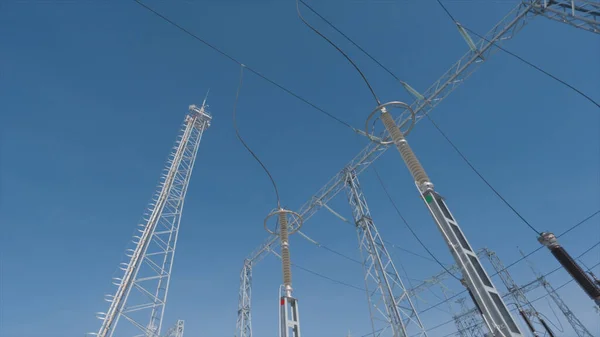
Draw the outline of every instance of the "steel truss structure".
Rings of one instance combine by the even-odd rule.
[[[457,330],[458,336],[463,337],[486,337],[486,333],[482,327],[484,325],[480,318],[479,313],[470,309],[465,302],[466,298],[462,297],[456,301],[459,305],[461,309],[459,314],[453,316]]]
[[[363,264],[365,271],[365,286],[370,310],[373,333],[374,337],[390,335],[394,337],[421,336],[428,336],[410,297],[399,275],[370,214],[368,206],[355,172],[349,170],[346,174],[347,195],[357,230],[360,251],[363,258]]]
[[[118,287],[114,295],[107,295],[106,299],[110,304],[107,313],[99,313],[99,317],[102,321],[97,337],[111,337],[119,327],[117,334],[156,337],[160,335],[177,241],[184,202],[200,142],[204,131],[209,127],[212,118],[206,110],[206,103],[199,108],[193,105],[190,107],[172,152],[168,158],[167,163],[156,192],[143,217],[144,223],[139,225],[139,235],[134,236],[135,249],[127,249],[128,262],[119,266],[125,272],[121,278],[113,278]],[[117,326],[121,318],[131,324],[127,327]]]
[[[585,326],[581,322],[577,317],[564,302],[560,296],[552,286],[540,272],[536,270],[532,263],[527,259],[525,254],[521,250],[521,255],[525,258],[532,271],[536,276],[538,282],[542,285],[559,309],[563,314],[575,332],[578,337],[594,337]]]
[[[538,280],[561,311],[575,332],[578,337],[594,337],[585,326],[581,322],[577,317],[570,309],[552,286],[543,276],[539,276]]]
[[[600,17],[596,16],[600,8],[600,2],[585,0],[525,0],[519,4],[477,42],[472,45],[467,53],[462,56],[456,63],[423,93],[414,93],[416,98],[410,106],[415,113],[415,123],[419,122],[445,98],[461,84],[486,60],[499,49],[496,46],[511,38],[523,28],[530,18],[537,16],[543,16],[582,29],[600,34]],[[306,221],[345,188],[346,172],[353,170],[357,176],[361,173],[388,149],[389,145],[371,142],[324,186],[299,209],[298,214]],[[243,265],[251,267],[263,258],[279,244],[277,238],[270,236],[245,260],[252,263]],[[250,314],[243,311],[238,311],[238,324],[237,337],[251,337],[251,329]],[[250,289],[247,284],[242,284],[240,288],[240,294]],[[250,304],[251,298],[249,293],[239,298],[246,298]],[[385,139],[388,132],[383,131],[379,139]],[[564,10],[569,5],[572,11]],[[239,318],[243,313],[247,318]],[[398,117],[397,124],[402,121]]]
[[[495,252],[491,251],[488,249],[484,249],[485,253],[493,267],[496,271],[510,294],[520,314],[524,320],[529,330],[537,336],[537,331],[543,331],[547,329],[547,326],[533,305],[527,298],[524,291],[516,283]]]
[[[164,336],[165,337],[183,337],[184,329],[184,321],[182,320],[178,320],[175,325],[168,330],[167,331]]]
[[[238,311],[236,327],[236,337],[244,336],[248,337],[252,337],[251,316],[251,305],[252,275],[252,261],[246,259],[240,275],[240,283],[242,286],[239,293]]]

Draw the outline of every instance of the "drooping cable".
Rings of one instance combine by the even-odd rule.
[[[357,286],[355,286],[350,284],[330,277],[320,273],[294,263],[291,263],[291,265],[297,268],[312,274],[314,275],[341,285],[351,288],[364,292],[366,290],[362,288]],[[270,250],[271,253],[280,259],[281,259],[281,255],[272,250]]]
[[[326,23],[337,32],[345,38],[358,49],[362,52],[373,61],[377,64],[389,74],[397,80],[402,82],[395,74],[381,63],[369,53],[359,45],[356,43],[344,33],[333,24],[314,9],[308,4],[302,0],[299,0],[304,6]]]
[[[237,104],[239,99],[239,95],[243,82],[243,72],[245,67],[242,63],[240,66],[240,73],[238,86],[235,97],[232,116],[233,118],[233,126],[237,137],[246,149],[254,158],[260,165],[268,176],[271,182],[275,192],[277,203],[278,208],[281,208],[280,198],[277,186],[275,181],[273,177],[269,171],[266,167],[258,157],[251,149],[246,143],[241,136],[238,129],[236,116],[237,108]]]
[[[527,65],[538,71],[569,88],[574,91],[593,104],[600,109],[600,104],[577,88],[571,85],[565,81],[560,79],[551,73],[528,61],[514,53],[506,49],[495,42],[494,41],[494,46],[500,50],[517,59]],[[470,33],[484,40],[489,43],[491,42],[483,36],[470,29],[457,21],[449,11],[442,3],[440,0],[436,0],[448,16],[454,23]]]
[[[550,303],[548,303],[548,305],[553,313],[560,327],[555,324],[548,316],[542,313],[537,313],[541,316],[548,322],[558,331],[562,333],[563,331],[564,333],[564,328],[552,306]],[[549,300],[550,299],[546,298],[548,301],[549,302]]]
[[[496,195],[499,198],[503,201],[505,205],[511,209],[523,222],[526,225],[533,231],[537,234],[541,234],[542,233],[538,230],[525,219],[491,184],[472,164],[468,159],[462,152],[443,131],[433,119],[428,115],[426,115],[432,124],[443,137],[455,151],[471,169],[475,173]]]
[[[460,279],[447,269],[428,248],[419,237],[409,224],[408,222],[401,213],[395,203],[388,191],[385,185],[376,168],[374,166],[373,169],[379,182],[387,197],[390,202],[394,208],[399,217],[400,217],[407,228],[413,236],[426,251],[436,263],[442,267],[447,273],[460,282]]]
[[[352,262],[362,265],[362,262],[359,261],[342,253],[330,248],[325,245],[324,245],[310,237],[304,232],[302,231],[298,231],[298,234],[309,242],[315,245],[320,248],[322,248],[328,251],[346,259]]]
[[[362,130],[355,128],[348,123],[323,109],[292,91],[272,80],[251,67],[245,66],[246,69],[273,85],[313,108],[321,113],[352,130],[356,133],[362,134]],[[187,34],[196,40],[202,43],[231,61],[241,66],[243,63],[229,54],[223,51],[175,22],[147,5],[139,0],[132,0],[136,3],[178,29]]]
[[[376,94],[374,90],[368,80],[364,74],[357,65],[345,52],[329,39],[321,33],[306,21],[302,15],[299,6],[300,3],[307,5],[301,0],[296,0],[297,13],[302,22],[313,31],[324,39],[346,58],[356,70],[360,75],[370,91],[378,105],[382,105]]]

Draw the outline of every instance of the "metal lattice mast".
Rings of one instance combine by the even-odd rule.
[[[526,258],[524,253],[521,251],[520,253],[527,262],[529,266],[532,271],[536,276],[538,281],[544,288],[555,303],[559,309],[564,315],[567,320],[575,332],[578,337],[594,337],[564,302],[560,296],[552,286],[540,272],[536,270],[531,261]]]
[[[407,337],[411,327],[415,336],[427,336],[426,332],[409,295],[400,277],[377,229],[371,217],[369,209],[355,172],[347,171],[346,179],[348,199],[351,206],[358,234],[359,246],[363,259],[363,265],[365,269],[365,282],[368,300],[370,305],[371,319],[375,336],[385,335],[387,330],[391,327],[391,337]],[[383,322],[385,326],[381,327],[376,322]]]
[[[543,321],[538,312],[533,305],[527,298],[522,288],[518,286],[495,252],[485,248],[485,253],[493,267],[496,271],[507,289],[524,321],[529,329],[535,336],[539,336],[537,330],[542,329],[539,331],[546,330],[547,325]],[[554,335],[552,331],[547,331],[550,336]]]
[[[476,49],[470,49],[447,71],[424,92],[417,94],[415,100],[411,105],[416,114],[416,122],[418,122],[435,108],[445,98],[458,87],[486,60],[499,49],[495,47],[510,39],[524,27],[528,19],[542,13],[540,7],[542,0],[533,0],[520,3],[501,20],[481,39],[474,43]],[[376,143],[370,143],[353,158],[345,167],[332,178],[299,209],[298,213],[306,221],[344,189],[345,173],[347,169],[354,170],[358,176],[390,147]],[[600,26],[600,18],[594,17],[589,18],[586,12],[578,12],[578,8],[587,8],[581,4],[600,4],[587,0],[577,0],[575,8],[575,14],[565,12],[566,17],[565,21],[557,20],[576,27],[583,27],[585,22],[592,20],[595,27]],[[276,237],[269,237],[250,254],[248,259],[254,263],[258,262],[280,243]],[[559,1],[548,1],[544,9],[546,12],[559,7]],[[243,291],[243,284],[239,291]],[[243,335],[239,337],[247,337]]]
[[[121,317],[132,325],[123,333],[133,335],[132,331],[141,332],[143,336],[152,337],[159,336],[165,307],[184,201],[201,138],[204,132],[210,125],[211,118],[204,103],[201,107],[191,106],[175,146],[167,161],[166,172],[162,177],[156,193],[144,216],[145,223],[139,225],[139,235],[134,237],[135,248],[127,251],[130,262],[120,264],[124,274],[122,278],[114,278],[118,287],[114,295],[108,295],[107,299],[110,303],[108,311],[99,315],[102,324],[97,334],[98,337],[111,337],[117,328],[118,323]]]
[[[251,316],[251,300],[252,278],[252,262],[249,260],[245,260],[243,268],[240,275],[240,282],[242,286],[239,293],[238,316],[236,327],[236,337],[252,337]]]
[[[174,326],[172,327],[165,333],[164,337],[183,337],[184,329],[184,321],[182,320],[178,320]]]

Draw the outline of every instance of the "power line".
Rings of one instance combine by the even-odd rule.
[[[510,208],[523,222],[525,224],[533,231],[537,234],[541,234],[542,233],[538,230],[525,219],[491,184],[471,163],[468,159],[462,152],[451,140],[441,129],[433,119],[427,114],[426,116],[437,130],[445,139],[457,153],[472,170],[476,174],[477,174],[482,181],[496,194],[496,196],[502,200],[506,206]]]
[[[374,166],[373,168],[375,173],[378,180],[388,199],[405,225],[409,230],[413,236],[432,258],[438,264],[450,275],[457,280],[460,281],[460,279],[447,269],[435,256],[422,241],[414,231],[407,221],[401,213],[392,198],[384,184],[378,172]]]
[[[299,231],[300,236],[304,238],[318,247],[324,249],[342,257],[352,262],[362,265],[363,263],[351,257],[333,249],[317,241],[310,237],[303,231]],[[383,240],[387,245],[403,251],[410,254],[421,258],[435,263],[436,261],[430,258],[414,252],[410,250],[400,247],[388,241]]]
[[[315,245],[320,248],[322,248],[335,254],[355,263],[362,265],[362,262],[359,261],[342,253],[328,247],[327,246],[320,243],[310,237],[303,232],[299,231],[299,235],[304,238],[311,243]]]
[[[350,284],[330,277],[305,267],[299,265],[295,263],[291,263],[291,265],[314,275],[338,284],[364,292],[365,291],[367,291],[363,288],[356,286]],[[281,256],[277,253],[276,252],[271,250],[271,253],[281,259]]]
[[[240,71],[239,82],[234,102],[233,113],[232,112],[233,125],[236,135],[242,144],[260,165],[268,176],[273,186],[277,201],[277,207],[281,208],[280,198],[277,186],[275,181],[270,172],[254,152],[250,148],[243,139],[240,134],[237,125],[236,114],[239,95],[243,82],[243,75],[244,65],[240,65]]]
[[[441,323],[427,330],[428,332],[436,329],[453,322],[454,318],[447,321]],[[587,250],[578,256],[580,257],[588,253],[592,249],[599,245],[600,245],[600,241],[598,243],[591,247]],[[555,289],[556,291],[562,288],[570,283],[574,281],[574,279],[571,279]],[[548,294],[539,297],[534,300],[530,301],[531,304],[550,295]],[[449,298],[439,304],[447,302],[451,299],[462,293],[458,294]],[[544,277],[548,276],[553,273],[560,268],[552,271],[544,275]],[[457,332],[452,332],[452,333],[442,336],[443,337],[451,336]],[[360,337],[366,337],[371,335],[374,333],[369,333]],[[470,326],[467,328],[478,326],[483,324],[483,322],[476,325]],[[592,268],[594,268],[600,265],[600,261],[599,263],[595,264]],[[516,309],[511,309],[513,312],[518,309],[514,308]],[[461,314],[464,315],[466,314]]]
[[[373,88],[367,79],[365,75],[360,69],[354,61],[340,48],[333,42],[308,23],[301,14],[299,6],[299,2],[307,6],[305,2],[301,0],[296,0],[297,13],[302,22],[331,45],[348,60],[360,75],[370,91],[376,101],[377,105],[382,105],[376,94]],[[315,11],[311,9],[311,11]]]
[[[450,297],[443,301],[439,302],[434,305],[427,308],[420,312],[422,313],[426,312],[444,303],[445,303],[454,298],[467,292],[464,290]],[[516,261],[507,266],[501,270],[490,276],[493,277],[497,275],[501,272],[518,263],[522,261],[527,257],[531,255],[543,247],[537,249],[522,257]],[[586,254],[592,249],[600,244],[600,243],[596,243],[593,247],[587,250],[582,254],[575,258],[578,258]],[[558,267],[547,274],[543,276],[549,275],[562,268]],[[582,223],[581,222],[574,226],[575,228]],[[590,219],[592,217],[588,217],[586,220]]]
[[[339,123],[351,129],[355,132],[361,134],[361,130],[356,129],[348,123],[321,108],[287,88],[279,84],[252,68],[245,65],[237,59],[213,45],[198,36],[152,8],[138,0],[132,0],[136,3],[154,14],[168,23],[172,25],[193,38],[207,46],[236,64],[243,66],[249,71],[266,81],[275,86],[313,108]]]
[[[308,4],[302,0],[299,0],[301,3],[317,16],[331,27],[337,32],[345,38],[373,61],[386,71],[393,77],[397,80],[401,81],[396,75],[381,63],[369,53],[340,30],[328,20],[319,13]]]

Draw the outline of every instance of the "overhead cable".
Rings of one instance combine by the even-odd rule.
[[[244,65],[246,69],[273,85],[320,112],[339,123],[351,129],[356,133],[363,134],[362,130],[357,129],[346,122],[327,111],[290,90],[267,77],[256,70],[246,65]],[[216,47],[192,32],[155,10],[139,0],[132,0],[136,3],[170,24],[197,40],[238,65],[242,66],[243,63],[229,54]]]
[[[236,116],[238,99],[239,99],[239,95],[243,82],[243,74],[244,66],[243,63],[240,67],[240,71],[239,82],[235,97],[232,116],[233,116],[233,126],[237,137],[243,145],[247,150],[261,166],[268,176],[273,186],[277,201],[278,208],[281,208],[280,198],[277,186],[275,181],[273,177],[269,171],[263,163],[258,157],[250,148],[243,139],[240,134],[238,129]]]
[[[302,22],[331,45],[347,59],[360,75],[370,91],[375,100],[378,106],[382,104],[381,103],[375,92],[373,88],[364,74],[353,60],[339,47],[329,39],[307,22],[302,15],[299,6],[300,2],[306,6],[305,2],[300,0],[296,0],[297,13]]]
[[[388,191],[383,181],[375,167],[373,167],[375,173],[378,180],[388,199],[394,208],[396,212],[403,222],[406,227],[411,233],[413,236],[426,251],[430,255],[434,261],[438,264],[450,275],[457,280],[460,281],[460,279],[447,269],[428,248],[419,237],[409,224],[408,222],[401,213],[395,203]]]

